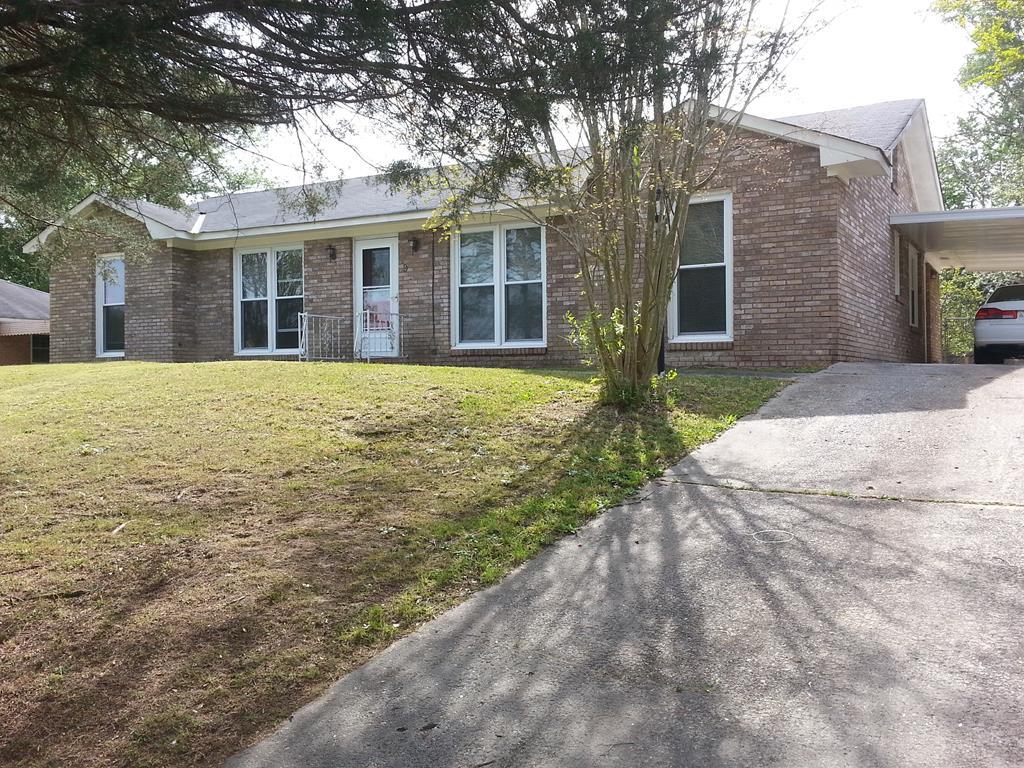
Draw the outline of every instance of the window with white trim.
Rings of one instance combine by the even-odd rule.
[[[912,327],[918,327],[919,323],[920,308],[919,301],[919,290],[920,254],[912,244],[908,249],[908,270],[909,322]]]
[[[123,257],[117,255],[100,258],[97,265],[96,284],[96,337],[98,357],[123,357],[125,352],[125,263]]]
[[[453,294],[452,298],[453,340],[457,347],[503,347],[542,346],[545,342],[545,247],[543,226],[518,224],[466,230],[453,237],[452,256]]]
[[[303,250],[301,246],[238,250],[235,257],[236,329],[236,351],[241,354],[272,353],[296,353],[299,346],[299,315],[303,310],[304,285],[303,268]]]
[[[668,328],[670,339],[679,342],[727,341],[732,339],[732,219],[731,196],[726,194],[693,199],[689,205],[678,274],[670,302]]]

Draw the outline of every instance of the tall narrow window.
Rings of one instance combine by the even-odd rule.
[[[495,342],[495,253],[493,232],[489,230],[482,232],[464,233],[459,238],[459,260],[458,321],[460,342]]]
[[[454,342],[461,346],[536,346],[545,344],[544,232],[540,226],[506,225],[487,229],[460,233],[453,245],[454,294],[453,298]]]
[[[256,249],[239,252],[236,257],[237,335],[239,352],[292,352],[297,350],[299,342],[299,315],[303,310],[304,283],[303,276],[303,252],[301,247],[283,247],[274,249]]]
[[[540,229],[536,227],[507,229],[505,233],[505,340],[510,341],[539,340],[543,338],[543,297],[541,235]]]
[[[122,257],[107,257],[100,260],[97,270],[97,315],[96,320],[97,342],[97,355],[111,357],[123,356],[125,348],[125,265]]]
[[[670,308],[669,333],[672,338],[685,341],[724,340],[731,338],[732,323],[731,310],[731,209],[729,197],[692,202],[688,209],[677,280]]]
[[[920,306],[919,302],[920,264],[920,253],[911,245],[908,250],[908,291],[909,313],[909,322],[912,327],[917,327],[919,323]]]
[[[280,350],[289,349],[299,349],[299,315],[303,309],[303,301],[304,287],[302,249],[297,249],[278,250],[275,255],[276,259],[276,289],[275,303],[276,309],[275,348]]]
[[[266,251],[241,254],[241,349],[268,349],[269,304],[268,293],[268,255]]]

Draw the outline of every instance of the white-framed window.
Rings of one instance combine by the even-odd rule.
[[[893,233],[893,258],[894,280],[894,295],[898,298],[901,293],[901,238],[899,232],[894,230]]]
[[[303,249],[301,245],[236,249],[234,257],[234,284],[235,346],[236,354],[297,354],[299,345],[299,315],[303,310],[304,284],[303,261]]]
[[[729,341],[733,340],[733,272],[732,197],[730,193],[719,193],[692,197],[688,210],[678,276],[673,288],[669,307],[668,336],[673,342],[696,342]]]
[[[920,318],[919,288],[920,280],[920,254],[914,246],[910,245],[908,248],[908,306],[909,322],[912,327],[918,327]]]
[[[96,357],[124,357],[125,351],[125,263],[122,254],[109,254],[101,256],[97,261],[96,278]]]
[[[495,226],[467,228],[452,236],[452,346],[463,348],[507,347],[540,347],[546,344],[546,252],[544,227],[534,224],[507,224]]]

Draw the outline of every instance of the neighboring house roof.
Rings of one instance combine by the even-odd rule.
[[[27,253],[35,250],[64,221],[99,203],[145,223],[151,237],[189,247],[218,247],[237,237],[281,236],[290,233],[303,235],[423,219],[442,202],[447,193],[442,190],[423,195],[395,191],[377,175],[332,182],[212,197],[180,210],[139,200],[119,201],[94,194],[77,205],[62,221],[50,227],[24,246]],[[859,177],[892,175],[892,151],[899,142],[906,140],[911,174],[921,208],[941,209],[942,204],[924,101],[911,99],[771,120],[720,108],[715,114],[724,119],[736,119],[747,130],[819,148],[821,165],[831,175],[846,181]],[[312,217],[300,205],[302,194],[322,193],[325,206]],[[479,213],[495,213],[510,206],[481,206]]]
[[[0,279],[0,319],[39,320],[49,320],[49,293],[8,281]]]
[[[781,122],[830,134],[876,147],[888,153],[898,144],[910,122],[924,104],[923,99],[907,99],[842,109],[776,118]]]
[[[0,336],[36,334],[49,334],[49,294],[23,285],[0,279]]]

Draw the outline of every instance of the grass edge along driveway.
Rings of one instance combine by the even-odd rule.
[[[629,414],[595,404],[596,389],[585,373],[358,364],[330,365],[248,361],[189,365],[133,363],[40,366],[0,369],[0,675],[0,763],[18,766],[183,766],[216,764],[393,641],[502,576],[560,536],[566,535],[762,404],[786,384],[772,379],[685,376],[670,385],[666,406]]]

